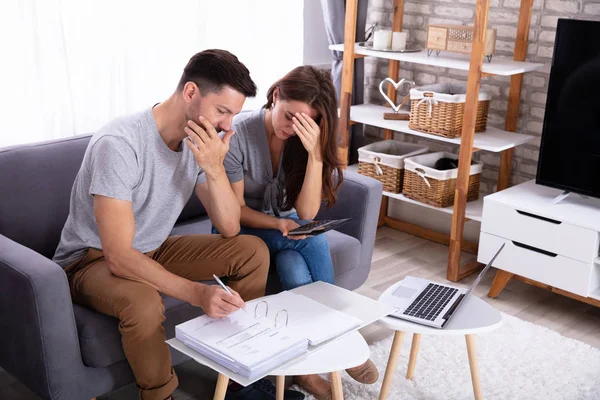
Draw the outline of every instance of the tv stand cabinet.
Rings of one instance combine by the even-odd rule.
[[[514,278],[593,305],[600,306],[600,260],[598,256],[600,243],[600,199],[571,196],[555,204],[554,199],[563,191],[536,184],[533,180],[484,197],[484,203],[478,257],[478,261],[484,264],[488,262],[502,244],[507,244],[493,264],[498,270],[489,293],[490,297],[497,297],[509,281]]]

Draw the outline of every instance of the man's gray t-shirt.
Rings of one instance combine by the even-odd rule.
[[[195,161],[192,153],[183,142],[178,152],[172,151],[162,139],[157,128],[152,109],[143,112],[118,119],[105,126],[91,138],[72,189],[70,201],[70,212],[62,232],[60,242],[53,260],[64,268],[86,254],[88,248],[102,249],[94,214],[94,194],[132,202],[135,222],[135,232],[133,247],[143,253],[157,249],[166,240],[183,208],[193,193],[195,185],[205,181],[204,174]]]
[[[224,164],[228,178],[232,183],[244,180],[244,197],[247,206],[255,210],[274,215],[285,216],[295,212],[295,210],[281,211],[285,193],[284,186],[284,175],[281,161],[279,165],[279,169],[276,177],[274,177],[268,141],[266,132],[264,115],[265,108],[234,116],[232,128],[236,133],[231,139],[229,150],[225,157]]]

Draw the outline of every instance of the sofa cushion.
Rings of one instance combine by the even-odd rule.
[[[194,192],[191,197],[187,203],[184,207],[178,219],[178,222],[182,222],[188,220],[202,217],[207,218],[206,212],[202,204]]]
[[[178,223],[174,228],[171,233],[173,235],[180,235],[203,234],[210,234],[212,226],[210,219],[206,217],[195,218],[186,220]]]

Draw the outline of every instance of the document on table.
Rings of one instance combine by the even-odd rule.
[[[247,303],[247,312],[240,309],[224,319],[215,319],[204,315],[176,326],[176,337],[187,346],[240,375],[250,378],[261,375],[305,353],[309,346],[315,346],[351,331],[361,325],[362,320],[333,309],[307,297],[286,290],[276,295],[270,296]]]
[[[300,355],[307,350],[308,343],[307,339],[295,334],[293,330],[284,326],[276,327],[271,320],[263,317],[257,318],[250,312],[239,310],[224,319],[214,319],[205,315],[176,326],[176,337],[186,345],[237,373],[243,376],[250,377],[261,374],[266,370],[274,368]]]
[[[324,305],[305,296],[288,291],[284,291],[275,296],[266,300],[269,304],[269,308],[275,310],[285,309],[289,317],[289,325],[298,334],[308,339],[311,346],[316,346],[322,343],[351,331],[361,325],[362,321],[355,317],[344,313]]]

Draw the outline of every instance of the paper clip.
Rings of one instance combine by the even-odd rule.
[[[261,301],[256,304],[254,312],[254,317],[255,319],[259,318],[258,313],[258,309],[260,305],[260,304],[264,303],[266,308],[265,311],[263,318],[264,317],[266,318],[268,314],[269,306],[267,302],[265,301]]]

